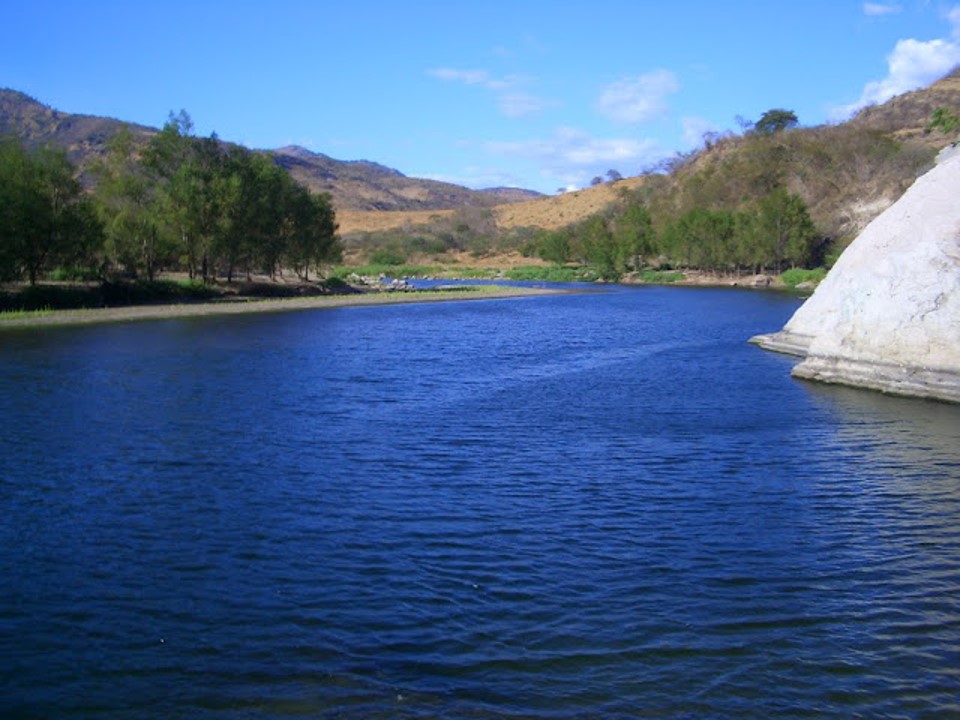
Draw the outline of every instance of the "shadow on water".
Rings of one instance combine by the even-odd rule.
[[[886,466],[898,466],[905,472],[910,472],[911,468],[939,468],[945,473],[952,472],[960,483],[960,406],[930,400],[895,397],[871,391],[840,386],[801,381],[809,389],[812,399],[824,409],[837,416],[836,435],[839,442],[846,445],[853,451],[863,452],[866,460],[871,460]]]

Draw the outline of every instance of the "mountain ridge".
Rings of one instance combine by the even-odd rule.
[[[482,208],[539,197],[540,193],[520,188],[476,190],[440,181],[409,177],[400,171],[369,160],[341,160],[294,145],[279,148],[255,150],[270,155],[297,180],[313,191],[329,193],[336,211],[439,211],[473,207]],[[107,117],[62,112],[21,91],[9,88],[0,88],[0,135],[16,136],[30,148],[48,144],[64,149],[69,159],[83,171],[106,153],[107,141],[125,126],[137,138],[145,142],[160,129]]]

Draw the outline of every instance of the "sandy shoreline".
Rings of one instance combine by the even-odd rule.
[[[207,316],[292,311],[375,305],[433,302],[467,301],[562,294],[569,291],[553,289],[503,286],[489,287],[478,286],[478,289],[405,293],[399,292],[333,295],[298,298],[237,300],[228,302],[187,303],[159,305],[143,305],[107,308],[50,311],[33,313],[11,318],[0,317],[0,330],[8,329],[69,326],[90,324]]]

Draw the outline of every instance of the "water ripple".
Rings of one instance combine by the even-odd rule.
[[[742,339],[783,323],[796,301],[767,294],[641,289],[581,296],[174,322],[25,334],[21,343],[0,346],[1,419],[8,430],[0,440],[0,578],[0,714],[11,717],[629,718],[642,717],[960,717],[960,415],[957,408],[797,383],[788,377],[789,361],[748,348]]]

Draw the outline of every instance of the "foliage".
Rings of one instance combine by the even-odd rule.
[[[614,237],[618,254],[618,266],[622,268],[629,266],[635,269],[642,267],[645,257],[653,254],[656,249],[656,237],[649,211],[644,205],[637,203],[632,203],[627,205],[615,222]]]
[[[540,231],[535,238],[538,256],[545,261],[561,265],[565,263],[571,259],[571,249],[570,234],[564,230],[551,232]]]
[[[56,282],[91,282],[99,280],[100,276],[98,270],[88,265],[70,265],[68,266],[59,266],[52,269],[47,275],[48,280]]]
[[[3,139],[0,143],[0,279],[18,279],[26,275],[31,285],[35,285],[41,274],[58,265],[88,262],[101,239],[102,229],[90,200],[86,197],[72,167],[63,151],[43,148],[33,154],[27,153],[17,141]]]
[[[313,194],[297,183],[267,155],[221,144],[215,136],[202,140],[191,136],[192,122],[183,110],[143,147],[136,144],[128,131],[121,131],[111,140],[107,157],[95,169],[101,216],[107,229],[104,264],[116,274],[153,279],[160,268],[186,268],[191,278],[200,277],[205,283],[220,272],[231,282],[237,273],[261,272],[274,277],[287,267],[306,281],[313,270],[319,274],[326,264],[339,261],[342,252],[334,212],[328,195]]]
[[[370,254],[370,263],[374,265],[390,266],[393,267],[404,265],[407,259],[402,255],[386,250],[377,250]]]
[[[766,111],[754,125],[754,132],[761,134],[771,134],[779,132],[797,125],[798,119],[794,111],[776,108]]]
[[[591,282],[598,279],[597,273],[589,268],[585,267],[555,266],[520,266],[506,270],[505,275],[508,279],[518,281],[572,282],[576,281]]]
[[[960,117],[954,110],[943,107],[939,107],[934,112],[931,121],[927,127],[928,132],[937,129],[946,134],[952,135],[960,131]]]
[[[807,282],[817,284],[825,278],[827,272],[825,268],[819,267],[811,269],[794,268],[787,270],[780,274],[779,278],[787,287],[794,288],[799,284]]]

